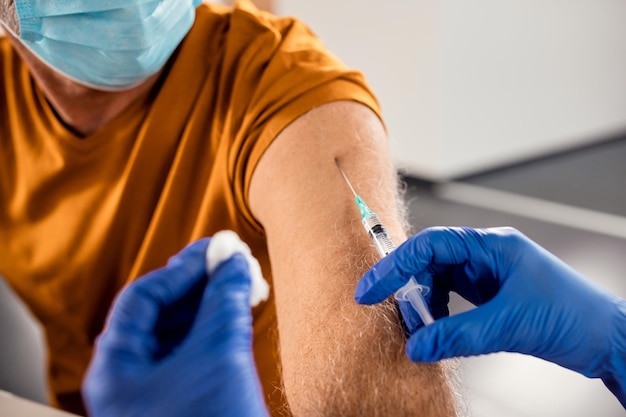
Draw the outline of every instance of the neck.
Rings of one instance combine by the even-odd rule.
[[[14,2],[14,0],[0,0],[0,20],[7,28],[15,33],[19,33],[19,26],[17,14]],[[0,30],[2,29],[0,26]]]
[[[128,90],[112,92],[93,89],[77,83],[64,77],[60,74],[54,73],[56,81],[33,71],[33,76],[59,118],[66,125],[81,136],[87,136],[108,123],[129,107],[133,101],[153,86],[156,81],[157,76],[153,76],[138,86]]]
[[[153,87],[159,77],[157,73],[136,87],[121,91],[112,92],[99,90],[88,87],[69,79],[46,65],[23,45],[19,40],[9,33],[9,37],[13,46],[28,66],[37,84],[44,94],[62,122],[78,134],[82,136],[86,136],[94,132],[109,122],[124,111],[135,99]]]

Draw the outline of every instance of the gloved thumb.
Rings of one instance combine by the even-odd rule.
[[[500,308],[497,303],[489,302],[481,306],[469,311],[452,316],[441,318],[429,325],[421,328],[411,335],[407,342],[406,349],[407,356],[414,362],[434,362],[444,359],[455,357],[464,357],[490,353],[503,350],[510,350],[506,344],[510,340],[505,333],[514,327],[503,329],[499,322],[492,318],[499,317],[498,311]]]
[[[252,255],[247,245],[232,231],[221,231],[214,235],[210,242],[206,252],[208,281],[199,307],[193,329],[199,329],[193,333],[200,337],[205,333],[202,329],[209,324],[223,323],[224,329],[232,329],[239,328],[242,335],[251,332],[251,307],[266,299],[269,293],[269,286],[262,276],[260,266],[257,261]]]

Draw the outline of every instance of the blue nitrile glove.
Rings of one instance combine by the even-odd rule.
[[[411,360],[429,362],[457,356],[469,356],[501,351],[525,353],[550,361],[588,376],[600,378],[626,407],[626,301],[593,284],[563,262],[513,228],[478,229],[462,228],[430,228],[412,237],[368,271],[358,283],[355,294],[356,301],[363,304],[377,303],[389,297],[413,275],[419,283],[432,282],[432,292],[429,302],[436,321],[415,331],[408,340],[406,350]],[[448,318],[449,291],[454,291],[479,307]]]
[[[192,244],[170,259],[167,266],[139,279],[122,292],[111,311],[107,329],[98,339],[93,359],[83,386],[83,393],[90,417],[148,416],[152,417],[195,416],[268,416],[252,353],[252,322],[250,302],[250,279],[248,265],[242,255],[236,254],[218,265],[211,276],[207,278],[205,257],[209,239],[203,239]]]

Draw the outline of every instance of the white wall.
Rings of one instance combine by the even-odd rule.
[[[22,301],[18,298],[0,275],[0,390],[8,391],[22,397],[43,403],[47,403],[47,385],[45,377],[45,354],[43,330]]]
[[[626,0],[474,0],[470,1],[396,0],[383,2],[368,0],[279,0],[276,5],[277,13],[298,16],[308,23],[332,51],[349,65],[361,69],[380,98],[391,135],[394,157],[399,167],[416,176],[431,179],[445,179],[606,138],[618,132],[626,131],[626,39]]]

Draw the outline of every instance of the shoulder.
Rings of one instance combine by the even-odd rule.
[[[346,69],[344,65],[331,54],[304,22],[292,17],[283,17],[259,10],[249,1],[238,1],[234,9],[220,5],[205,3],[198,7],[196,21],[191,35],[202,37],[211,44],[210,52],[220,54],[222,65],[231,69],[236,65],[243,66],[251,72],[281,63],[282,71],[304,67],[318,71],[323,67],[304,64],[323,63],[333,69]]]
[[[240,0],[233,9],[211,3],[198,6],[196,23],[185,42],[184,53],[179,54],[192,64],[183,67],[205,70],[207,82],[212,82],[215,102],[221,110],[230,113],[228,119],[235,124],[232,128],[239,132],[262,131],[266,141],[271,141],[286,125],[309,110],[332,101],[345,100],[359,101],[379,112],[377,100],[360,72],[348,67],[326,49],[324,45],[304,23],[292,17],[280,17],[258,10],[249,2]]]

